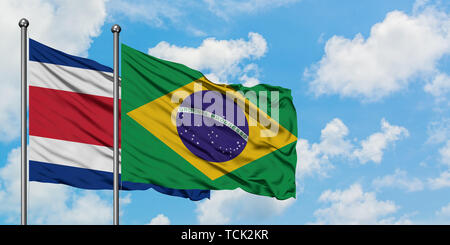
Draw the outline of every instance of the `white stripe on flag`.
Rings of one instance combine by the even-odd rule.
[[[29,136],[30,143],[29,152],[30,161],[36,161],[75,167],[109,172],[113,172],[113,151],[112,147],[100,146],[74,142],[35,136]]]
[[[79,68],[32,61],[28,61],[29,71],[29,86],[34,86],[60,90],[81,93],[109,97],[113,97],[113,73],[99,71]]]

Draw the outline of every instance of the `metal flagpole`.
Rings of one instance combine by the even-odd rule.
[[[113,198],[113,225],[119,225],[119,34],[121,30],[119,25],[116,24],[112,26],[111,31],[113,34],[114,42],[113,46],[114,52],[114,67],[113,76],[114,81],[113,85],[114,115],[114,143],[113,147],[114,149],[113,160],[114,164],[113,168],[114,178],[113,184],[114,189]]]
[[[27,225],[27,180],[28,176],[27,153],[27,28],[29,25],[29,21],[23,17],[19,22],[19,26],[21,29],[21,225]]]

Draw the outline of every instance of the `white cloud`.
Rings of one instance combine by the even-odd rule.
[[[256,85],[260,84],[260,83],[259,79],[258,79],[254,77],[250,77],[246,74],[243,75],[238,79],[244,82],[243,85],[247,87],[252,87]]]
[[[20,77],[14,75],[9,72],[4,72],[6,81],[0,82],[2,88],[0,91],[0,98],[2,98],[0,101],[0,125],[3,125],[0,128],[0,141],[5,142],[11,141],[19,136],[20,128],[20,90],[19,86],[11,83],[14,78],[18,84],[20,81]],[[1,64],[1,57],[0,62]]]
[[[8,155],[6,166],[0,169],[0,212],[6,214],[13,212],[19,212],[20,192],[20,182],[19,178],[20,170],[19,166],[20,158],[20,148],[13,149]]]
[[[261,81],[257,78],[259,75],[259,68],[256,64],[252,63],[247,65],[246,65],[242,72],[243,74],[240,78],[239,76],[239,80],[243,82],[243,85],[247,87],[251,87],[259,84],[260,82]]]
[[[447,140],[446,145],[439,149],[440,157],[440,161],[445,164],[449,166],[450,168],[450,140]]]
[[[7,38],[2,38],[2,47],[7,48],[13,48],[3,53],[11,53],[15,50],[19,54],[19,33],[18,21],[23,17],[27,18],[30,22],[29,31],[29,36],[56,48],[75,55],[87,55],[87,51],[92,41],[92,38],[98,36],[100,33],[106,17],[105,0],[90,0],[74,1],[66,0],[58,1],[36,0],[21,1],[8,0],[0,2],[0,7],[3,11],[0,22],[4,28],[3,30]],[[19,55],[17,55],[18,61]]]
[[[162,214],[159,214],[151,220],[149,224],[150,225],[170,225],[170,221],[168,217]]]
[[[447,187],[450,187],[450,170],[449,170],[442,172],[439,177],[433,178],[429,178],[428,180],[428,184],[431,189],[436,190],[434,189],[439,189]]]
[[[426,7],[429,2],[429,0],[417,0],[414,2],[413,9],[413,13],[417,13],[425,8],[426,8]]]
[[[352,40],[341,36],[334,36],[328,40],[325,46],[325,54],[319,62],[305,71],[305,76],[311,78],[310,89],[315,95],[332,94],[339,94],[344,97],[352,97],[361,98],[365,101],[375,101],[400,90],[405,89],[415,76],[436,74],[436,64],[443,56],[450,53],[450,18],[447,14],[429,6],[425,8],[417,6],[417,11],[411,15],[398,11],[389,12],[383,21],[372,26],[369,37],[365,39],[361,34],[357,34]],[[433,86],[429,85],[430,92]]]
[[[434,178],[428,178],[428,184],[430,188],[434,190],[437,189],[445,188],[450,187],[450,169],[449,168],[448,170],[441,172],[439,176]],[[440,148],[439,151],[439,159],[441,163],[446,165],[450,168],[450,140],[447,140],[445,145]]]
[[[255,82],[256,77],[248,75],[258,69],[255,63],[243,68],[242,63],[248,60],[255,60],[261,58],[267,51],[267,42],[260,34],[252,32],[248,34],[248,41],[242,39],[232,40],[217,40],[214,38],[208,38],[203,41],[200,46],[196,48],[190,47],[179,47],[163,41],[159,43],[154,47],[149,49],[148,53],[159,58],[168,60],[184,64],[194,69],[202,71],[211,80],[215,82],[228,82],[228,79],[240,78],[244,82],[248,81]]]
[[[410,178],[407,176],[407,172],[399,169],[396,169],[394,174],[381,177],[379,177],[373,180],[372,185],[377,189],[388,187],[394,188],[398,188],[403,189],[409,192],[420,191],[424,189],[424,185],[422,181],[420,179],[416,178]]]
[[[75,191],[75,189],[65,185],[34,182],[29,182],[29,198],[28,215],[30,224],[110,224],[112,220],[112,207],[109,201],[101,198],[101,192],[91,191]],[[19,223],[20,211],[20,148],[16,148],[11,151],[8,156],[7,162],[4,167],[0,169],[0,214],[5,217],[6,223]]]
[[[233,16],[240,14],[252,14],[269,9],[283,6],[300,1],[298,0],[249,0],[245,1],[235,0],[204,0],[210,11],[222,18],[228,20]]]
[[[424,88],[425,91],[442,100],[444,99],[444,96],[450,92],[450,77],[446,74],[442,73],[438,73],[431,82],[426,84]]]
[[[450,217],[450,203],[448,204],[447,205],[442,207],[441,209],[436,212],[437,217],[438,216],[441,216]]]
[[[318,143],[314,143],[310,145],[307,140],[299,139],[297,143],[296,149],[298,157],[297,164],[296,174],[296,178],[301,179],[306,176],[311,176],[316,174],[320,176],[327,177],[329,171],[334,168],[334,167],[328,159],[328,157],[322,153]]]
[[[300,178],[309,175],[317,174],[321,176],[327,176],[327,172],[334,168],[331,159],[339,157],[349,160],[357,159],[362,165],[370,161],[377,163],[381,162],[384,152],[390,144],[408,135],[408,131],[406,128],[389,124],[384,118],[381,121],[381,132],[376,132],[358,143],[362,146],[358,147],[348,139],[349,129],[340,119],[336,118],[331,121],[322,129],[319,143],[314,143],[310,144],[306,139],[299,139],[297,143],[298,160],[297,167],[297,177]]]
[[[442,143],[446,141],[446,140],[450,138],[450,118],[443,118],[443,119],[429,123],[427,130],[428,138],[426,142],[427,143]]]
[[[393,201],[383,201],[377,200],[375,192],[364,192],[360,184],[353,184],[348,189],[335,191],[327,190],[321,194],[318,201],[329,205],[328,207],[317,209],[314,214],[317,224],[384,224],[406,224],[411,223],[409,220],[404,218],[398,219],[388,216],[397,212],[399,208]]]
[[[197,207],[196,211],[198,220],[200,224],[229,224],[237,222],[244,219],[249,220],[263,220],[282,213],[296,201],[292,198],[285,200],[278,200],[274,198],[250,194],[240,189],[236,189],[234,190],[228,190],[216,191],[211,193],[211,198],[197,203]]]
[[[348,135],[349,131],[345,124],[339,119],[335,118],[327,124],[321,132],[321,140],[320,144],[321,152],[329,156],[333,156],[342,155],[348,154],[352,147],[353,147],[350,141],[344,138]]]
[[[103,199],[93,191],[86,191],[81,194],[71,194],[70,199],[62,200],[65,202],[59,203],[58,209],[48,209],[49,204],[47,203],[52,199],[47,199],[44,202],[47,208],[41,207],[33,212],[36,215],[33,215],[35,219],[41,219],[44,224],[111,224],[112,218],[112,208],[110,202],[107,200]],[[49,191],[48,184],[39,183],[45,191]],[[30,197],[30,202],[34,201]],[[46,212],[44,217],[42,212]]]
[[[75,1],[66,0],[60,1],[34,0],[23,1],[5,0],[0,2],[0,8],[3,12],[0,16],[0,26],[2,26],[2,38],[0,38],[0,53],[4,54],[0,59],[0,70],[2,77],[0,95],[1,99],[0,104],[0,141],[10,141],[19,136],[20,126],[20,82],[20,37],[20,30],[18,26],[18,21],[23,17],[27,18],[30,22],[29,31],[29,37],[38,40],[56,48],[72,54],[86,56],[93,37],[98,36],[106,15],[104,0],[89,1],[91,0]]]
[[[445,143],[439,150],[439,156],[438,158],[439,162],[450,167],[450,140],[448,139],[450,135],[450,118],[444,118],[440,120],[432,122],[428,125],[428,134],[429,136],[426,143],[440,144]],[[445,171],[441,172],[439,176],[434,178],[428,178],[428,185],[430,189],[439,189],[447,187],[450,187],[450,169]]]
[[[383,156],[383,152],[389,144],[409,135],[408,129],[399,126],[391,125],[383,118],[381,121],[381,127],[382,131],[371,135],[366,139],[361,142],[361,149],[357,149],[353,152],[353,156],[359,159],[360,162],[364,164],[369,161],[372,161],[376,163],[380,163]]]
[[[353,147],[350,142],[345,138],[348,134],[348,129],[340,119],[336,118],[326,124],[324,129],[321,130],[321,141],[318,143],[309,144],[307,140],[299,139],[297,143],[297,149],[298,157],[297,170],[296,174],[298,179],[308,175],[318,174],[320,176],[327,176],[328,171],[334,168],[328,158],[339,156],[346,156]]]

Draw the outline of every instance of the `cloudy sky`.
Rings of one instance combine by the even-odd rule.
[[[161,58],[183,63],[204,73],[212,81],[224,83],[241,83],[247,86],[264,83],[291,88],[298,116],[299,138],[297,146],[298,159],[296,172],[297,198],[283,201],[249,194],[239,190],[212,192],[211,199],[198,202],[163,195],[153,191],[121,192],[121,224],[450,224],[450,5],[447,1],[407,0],[348,0],[344,1],[322,0],[249,0],[158,1],[92,0],[81,1],[59,0],[0,1],[0,24],[2,31],[0,42],[0,70],[2,75],[0,97],[0,224],[20,224],[19,162],[20,156],[19,121],[19,19],[24,16],[30,20],[29,34],[32,38],[63,51],[93,59],[112,67],[112,35],[109,28],[115,23],[122,25],[121,41],[127,45]],[[31,182],[29,189],[29,224],[112,224],[112,191],[87,191],[60,185]]]

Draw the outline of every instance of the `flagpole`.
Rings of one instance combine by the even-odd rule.
[[[23,17],[19,22],[19,26],[21,29],[21,225],[27,225],[27,179],[28,175],[27,154],[27,28],[29,25],[29,21]]]
[[[113,194],[113,225],[119,225],[119,34],[122,28],[116,24],[112,26],[111,31],[113,34],[114,42],[113,46],[114,52],[114,70],[113,77],[114,81],[113,85],[114,115],[114,146],[113,144],[114,151],[113,160],[114,164],[113,168],[114,178],[113,184],[114,189]]]

